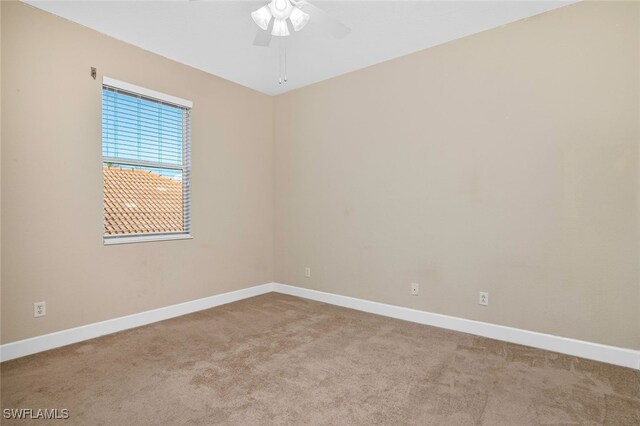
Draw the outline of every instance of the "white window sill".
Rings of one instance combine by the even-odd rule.
[[[192,235],[188,234],[161,234],[157,235],[140,235],[132,236],[110,237],[103,237],[103,245],[114,245],[121,244],[140,243],[144,242],[165,241],[176,240],[193,239]]]

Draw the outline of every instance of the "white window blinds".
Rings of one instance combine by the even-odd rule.
[[[131,242],[125,240],[130,237],[151,236],[155,239],[172,238],[189,235],[191,230],[190,215],[190,108],[185,101],[145,89],[135,90],[135,86],[125,84],[111,85],[104,81],[102,93],[102,156],[104,184],[104,242]],[[170,102],[162,98],[167,98],[175,102]]]

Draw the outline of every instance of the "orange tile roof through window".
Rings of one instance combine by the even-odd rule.
[[[171,179],[150,171],[137,169],[130,169],[105,166],[103,170],[104,184],[104,235],[179,232],[183,231],[183,209],[182,182]]]

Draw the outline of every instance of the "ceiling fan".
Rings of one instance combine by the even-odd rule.
[[[289,36],[293,32],[299,31],[311,20],[316,22],[330,34],[336,38],[341,39],[345,37],[351,30],[351,29],[321,9],[305,0],[270,0],[267,4],[251,13],[254,22],[259,26],[254,41],[253,45],[266,47],[270,44],[272,36],[283,37]]]

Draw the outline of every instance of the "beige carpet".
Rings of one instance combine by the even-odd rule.
[[[640,373],[633,370],[382,317],[273,293],[1,364],[1,408],[68,408],[71,418],[54,424],[113,425],[205,424],[418,425],[432,424],[463,425],[589,424],[640,425]],[[47,424],[43,421],[5,421],[1,424]]]

